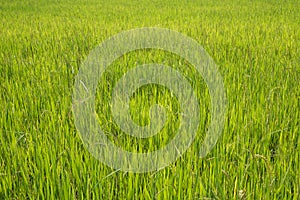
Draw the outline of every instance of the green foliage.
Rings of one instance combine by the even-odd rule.
[[[2,1],[0,5],[0,134],[0,199],[202,199],[206,198],[221,199],[299,199],[300,186],[300,137],[300,89],[299,85],[300,75],[300,5],[299,1],[209,1],[132,1],[128,2],[116,0],[103,2],[82,0],[72,1]],[[109,108],[110,94],[118,78],[134,65],[145,63],[161,63],[174,67],[188,77],[200,101],[200,124],[198,136],[186,153],[179,159],[168,167],[156,172],[140,174],[126,173],[109,168],[91,156],[84,146],[74,126],[72,111],[72,92],[74,80],[81,63],[91,50],[108,37],[121,31],[140,27],[162,27],[178,31],[197,40],[215,60],[223,77],[228,97],[228,110],[223,134],[215,147],[206,158],[199,158],[198,153],[203,135],[209,123],[210,96],[204,82],[188,63],[172,54],[157,50],[131,52],[113,63],[99,83],[97,94],[97,110],[99,122],[110,138],[115,144],[127,150],[141,152],[159,149],[171,140],[180,120],[177,115],[180,107],[170,91],[165,88],[154,85],[142,88],[135,93],[130,102],[133,119],[142,125],[149,123],[148,111],[152,104],[158,103],[166,107],[169,116],[167,124],[159,134],[149,139],[135,139],[122,132],[113,121]]]

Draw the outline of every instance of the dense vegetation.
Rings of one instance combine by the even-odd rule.
[[[0,157],[0,199],[203,199],[207,198],[220,199],[299,199],[300,185],[300,85],[300,1],[284,0],[222,1],[136,1],[124,2],[117,0],[102,2],[93,0],[55,1],[0,1]],[[156,85],[142,88],[133,96],[131,102],[133,120],[142,125],[148,123],[147,113],[151,104],[158,102],[165,106],[169,106],[169,122],[158,137],[151,138],[147,141],[139,141],[122,133],[111,119],[108,109],[111,88],[126,70],[136,63],[164,63],[176,68],[187,76],[194,87],[201,102],[201,124],[199,128],[199,136],[180,159],[160,171],[136,174],[119,171],[106,166],[92,156],[85,148],[75,127],[72,112],[72,96],[74,80],[81,63],[94,48],[107,38],[122,31],[141,27],[159,27],[172,29],[193,38],[201,44],[219,66],[219,70],[223,77],[228,99],[228,109],[223,134],[214,148],[206,158],[199,158],[197,150],[201,144],[201,139],[209,123],[209,95],[200,74],[195,74],[190,65],[174,55],[158,50],[149,50],[132,52],[116,61],[99,83],[97,106],[97,111],[101,125],[115,144],[132,151],[157,149],[168,142],[177,126],[176,115],[179,108],[176,101],[169,90]]]

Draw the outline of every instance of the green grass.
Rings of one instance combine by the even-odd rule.
[[[300,88],[299,84],[300,76],[300,1],[257,1],[213,1],[207,0],[199,2],[185,1],[139,1],[123,2],[115,0],[109,3],[94,1],[0,1],[0,158],[0,199],[203,199],[207,198],[220,199],[299,199],[300,185]],[[209,94],[204,82],[188,63],[173,55],[163,51],[153,50],[132,52],[113,63],[99,83],[96,102],[99,121],[111,140],[117,145],[127,150],[140,152],[158,149],[168,143],[173,136],[173,131],[178,125],[178,103],[168,89],[154,85],[139,89],[131,98],[131,112],[134,120],[142,125],[149,123],[147,113],[151,104],[156,103],[166,106],[169,118],[167,126],[155,137],[145,140],[138,140],[123,133],[112,120],[109,105],[111,86],[115,85],[118,78],[135,64],[154,62],[167,64],[177,69],[189,78],[200,101],[200,125],[197,138],[185,154],[171,165],[160,171],[138,174],[121,172],[106,166],[93,157],[84,147],[79,134],[75,128],[72,110],[72,96],[74,80],[81,63],[87,56],[90,51],[107,38],[121,31],[141,27],[159,27],[172,29],[193,38],[201,44],[219,66],[219,70],[223,77],[228,99],[228,108],[224,130],[215,147],[206,158],[199,158],[198,153],[205,130],[209,125]]]

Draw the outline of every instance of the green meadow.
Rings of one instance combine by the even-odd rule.
[[[300,199],[300,40],[300,0],[224,0],[182,1],[176,0],[154,1],[140,1],[52,0],[0,1],[0,199],[190,199]],[[199,100],[200,121],[196,138],[187,151],[178,159],[165,168],[158,171],[143,173],[124,172],[110,167],[93,157],[85,147],[75,126],[72,104],[72,98],[75,78],[82,63],[93,49],[108,38],[123,31],[143,27],[155,27],[171,29],[196,40],[214,60],[223,79],[228,102],[223,132],[217,143],[209,154],[203,158],[198,155],[202,140],[210,123],[210,96],[206,84],[190,63],[172,53],[155,49],[147,49],[130,52],[116,60],[100,78],[96,94],[96,110],[100,125],[110,140],[117,146],[128,151],[142,153],[156,150],[165,146],[173,139],[180,122],[180,106],[175,95],[168,88],[153,84],[141,87],[130,98],[130,111],[133,121],[142,126],[150,124],[149,112],[151,105],[158,104],[164,107],[168,117],[164,126],[157,135],[144,139],[135,138],[123,132],[113,118],[111,111],[111,94],[114,87],[123,74],[134,66],[150,63],[158,63],[170,66],[184,75],[191,85]]]

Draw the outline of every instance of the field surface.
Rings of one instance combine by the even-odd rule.
[[[300,0],[257,0],[247,1],[227,0],[181,1],[177,0],[153,1],[101,1],[91,0],[57,1],[48,0],[8,1],[0,0],[0,185],[0,199],[296,199],[300,198],[300,25]],[[147,49],[131,52],[116,60],[108,69],[100,80],[97,90],[96,107],[99,123],[111,141],[116,145],[126,150],[140,153],[156,150],[166,145],[174,136],[174,132],[180,124],[180,106],[171,91],[159,85],[145,86],[136,91],[130,100],[130,111],[133,121],[141,125],[150,124],[149,111],[151,105],[158,103],[166,108],[168,120],[157,136],[146,139],[138,139],[130,136],[123,132],[114,121],[111,115],[110,105],[112,89],[125,72],[135,65],[146,63],[162,63],[170,66],[182,73],[193,87],[199,100],[200,112],[200,122],[195,140],[187,151],[178,159],[165,168],[158,171],[143,173],[124,172],[107,166],[92,156],[85,147],[75,126],[72,104],[74,81],[82,63],[92,50],[108,38],[122,31],[144,27],[157,27],[171,29],[192,38],[199,43],[214,60],[223,79],[228,104],[223,132],[216,145],[206,157],[200,159],[199,150],[203,137],[210,121],[210,97],[206,85],[201,76],[194,71],[192,65],[176,55],[160,50]]]

